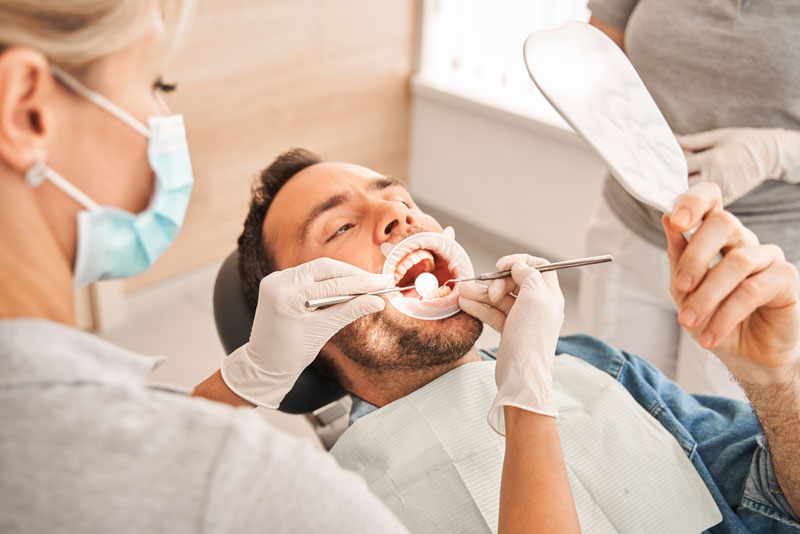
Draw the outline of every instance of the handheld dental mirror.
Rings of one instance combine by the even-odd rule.
[[[439,282],[435,275],[429,272],[423,272],[415,279],[414,288],[419,295],[425,297],[439,288]]]
[[[576,132],[595,150],[628,193],[638,200],[666,213],[671,213],[677,198],[688,189],[688,175],[685,157],[671,129],[631,63],[619,47],[599,30],[588,24],[572,21],[555,30],[534,32],[526,40],[524,46],[524,60],[530,76],[547,99]]]
[[[419,295],[424,296],[440,287],[437,278],[431,273],[426,272],[421,274],[416,278],[414,286],[398,287],[393,287],[369,293],[366,295],[381,295],[404,290],[415,289]],[[540,272],[544,272],[566,268],[609,262],[613,260],[611,255],[599,256],[559,262],[535,266]],[[355,294],[317,299],[305,301],[305,308],[310,310],[315,308],[347,302],[364,294]],[[512,276],[510,270],[482,274],[472,278],[456,279],[448,280],[445,284],[452,282],[456,283],[475,280],[484,281]]]

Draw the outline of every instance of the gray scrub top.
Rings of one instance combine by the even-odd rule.
[[[170,532],[240,533],[257,532],[405,532],[404,528],[356,475],[342,470],[330,456],[315,450],[308,443],[273,429],[254,411],[190,397],[183,392],[146,384],[145,377],[159,361],[128,352],[86,333],[47,321],[25,319],[0,321],[0,532],[113,532],[117,533]]]
[[[625,30],[625,51],[675,133],[695,133],[723,127],[761,127],[800,130],[800,1],[789,0],[589,0],[589,7],[595,17],[611,26]],[[780,245],[791,262],[800,263],[800,185],[768,180],[744,197],[727,207],[764,242]],[[636,201],[610,176],[604,185],[604,195],[611,208],[630,229],[654,244],[666,248],[666,242],[660,222],[660,213]]]

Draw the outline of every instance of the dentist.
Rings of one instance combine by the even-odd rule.
[[[74,290],[93,281],[130,277],[147,269],[172,242],[180,229],[194,183],[182,116],[171,115],[160,94],[175,89],[160,78],[161,62],[191,12],[191,0],[58,0],[0,0],[0,329],[0,532],[400,532],[406,530],[360,480],[305,443],[274,430],[253,410],[235,410],[226,404],[275,407],[331,335],[361,316],[382,310],[384,300],[366,296],[326,310],[306,312],[299,303],[307,299],[385,288],[389,279],[325,258],[264,278],[251,342],[225,360],[224,368],[196,388],[194,394],[222,402],[211,402],[144,381],[158,361],[123,350],[75,328]],[[571,498],[554,418],[519,407],[505,407],[508,451],[500,507],[500,531],[578,531],[577,515]],[[508,359],[531,354],[531,345],[555,346],[564,301],[557,288],[521,299],[552,316],[557,326],[519,343],[506,343]]]

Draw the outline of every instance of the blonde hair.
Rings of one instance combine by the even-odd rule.
[[[170,47],[181,38],[188,24],[195,4],[195,0],[0,0],[0,52],[11,46],[21,46],[36,49],[49,58],[52,62],[69,70],[77,70],[132,43],[142,36],[152,23],[152,11],[155,6],[159,9],[167,31]]]

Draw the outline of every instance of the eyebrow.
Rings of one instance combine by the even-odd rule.
[[[372,182],[369,187],[370,190],[381,190],[392,187],[397,186],[405,188],[405,186],[399,181],[393,178],[388,177],[376,179]]]
[[[323,202],[317,205],[308,215],[301,226],[299,234],[301,243],[305,241],[309,231],[314,222],[325,213],[347,203],[352,196],[348,193],[340,193],[332,196]],[[368,187],[369,190],[381,190],[396,186],[405,187],[401,182],[393,178],[387,177],[372,180]]]
[[[344,204],[350,200],[350,194],[346,193],[341,193],[332,196],[325,201],[317,205],[308,215],[301,226],[300,231],[300,241],[304,243],[310,228],[316,220],[326,212],[331,210]]]

